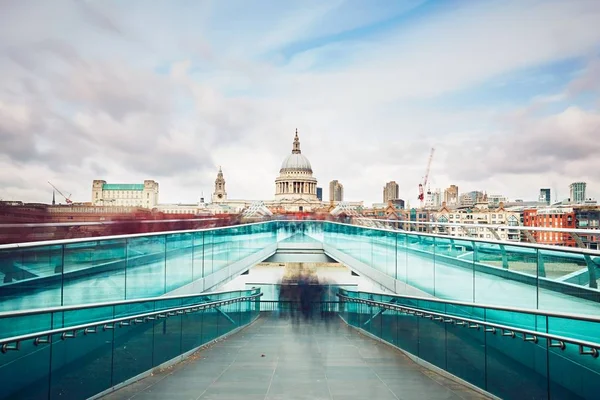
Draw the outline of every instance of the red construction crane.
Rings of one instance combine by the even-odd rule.
[[[70,199],[71,195],[70,193],[68,197],[66,196],[57,188],[51,183],[48,180],[48,184],[49,182],[50,186],[52,186],[54,190],[60,194],[65,200],[67,204],[71,204],[74,202]]]
[[[432,148],[430,154],[425,174],[423,180],[423,182],[419,184],[419,193],[418,198],[420,202],[421,207],[423,207],[424,199],[424,188],[427,184],[428,179],[431,165],[433,156],[435,150],[436,149]]]

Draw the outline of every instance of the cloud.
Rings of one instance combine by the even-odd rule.
[[[564,59],[593,51],[600,40],[600,31],[594,27],[600,16],[600,5],[592,8],[588,3],[578,4],[559,2],[513,2],[498,3],[479,2],[471,7],[461,7],[451,14],[443,13],[434,16],[423,23],[398,28],[397,33],[372,40],[355,40],[346,46],[346,51],[355,54],[353,58],[356,62],[343,69],[338,68],[321,72],[316,68],[287,81],[282,90],[296,95],[300,101],[310,101],[310,94],[322,87],[318,101],[323,104],[345,104],[351,101],[373,104],[405,98],[427,98],[486,81],[502,74],[559,59]],[[328,45],[300,52],[296,57],[306,57],[306,53],[317,53],[313,57],[320,58],[319,53],[328,52]]]
[[[583,92],[591,92],[596,94],[596,95],[600,93],[600,57],[591,60],[581,74],[568,85],[567,92],[569,95],[574,96]]]
[[[99,28],[107,31],[114,34],[124,34],[121,30],[117,25],[114,20],[107,15],[100,11],[95,7],[88,2],[82,1],[73,1],[75,6],[79,7],[81,13],[85,19],[95,26]]]
[[[271,199],[280,163],[290,151],[294,128],[299,128],[303,151],[311,161],[321,186],[326,188],[329,180],[341,179],[349,199],[379,202],[384,181],[397,180],[403,198],[414,199],[431,147],[436,148],[431,177],[433,187],[458,183],[462,188],[501,191],[509,197],[531,197],[532,177],[566,186],[570,180],[588,179],[590,190],[600,186],[599,178],[589,172],[598,166],[593,156],[598,150],[598,59],[600,6],[597,2],[522,1],[439,4],[420,1],[359,3],[341,0],[332,2],[203,2],[158,4],[143,2],[21,2],[1,5],[0,28],[0,165],[12,173],[0,175],[0,195],[47,202],[49,180],[81,199],[89,199],[91,180],[100,178],[117,183],[159,179],[162,201],[194,201],[202,191],[209,198],[218,164],[223,166],[230,198]],[[517,77],[522,70],[535,70],[536,88],[546,89],[525,106],[511,102],[510,93],[524,85]],[[451,103],[452,94],[464,90],[483,95],[500,83],[509,95],[498,101]],[[588,60],[556,93],[552,66],[561,60]],[[597,102],[580,103],[583,93]]]
[[[510,182],[532,176],[537,178],[530,183],[542,185],[547,176],[562,180],[565,187],[569,182],[583,180],[596,184],[597,176],[594,172],[600,167],[597,155],[600,150],[599,134],[600,130],[600,114],[596,111],[586,111],[576,107],[570,107],[555,115],[540,117],[520,114],[514,117],[512,123],[491,137],[473,137],[466,147],[462,142],[450,147],[448,153],[456,155],[447,157],[449,175],[460,176],[463,181],[484,182],[492,177]]]

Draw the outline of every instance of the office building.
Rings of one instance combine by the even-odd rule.
[[[330,201],[339,202],[343,201],[343,186],[340,182],[336,180],[332,180],[329,185],[329,199]]]
[[[580,203],[584,203],[584,202],[586,198],[586,183],[584,182],[575,182],[570,185],[570,202],[576,204]]]
[[[507,204],[508,200],[504,195],[494,194],[490,194],[492,195],[487,195],[487,199],[488,203],[489,206],[497,208],[498,207],[502,204]]]
[[[383,203],[387,203],[388,201],[398,199],[399,197],[399,186],[395,181],[391,181],[387,183],[383,189]]]
[[[451,186],[444,190],[444,196],[443,201],[448,205],[458,205],[459,203],[459,197],[458,186],[455,185],[451,185]]]
[[[552,204],[551,203],[551,189],[547,188],[542,188],[541,190],[540,188],[539,201],[547,204],[548,205]]]
[[[442,203],[442,194],[441,189],[435,189],[435,190],[427,192],[426,197],[425,208],[430,209],[437,209],[441,207]]]

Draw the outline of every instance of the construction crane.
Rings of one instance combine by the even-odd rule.
[[[67,204],[71,204],[74,202],[70,199],[71,195],[70,193],[68,197],[63,194],[58,188],[48,181],[49,185],[53,187],[53,189],[61,195],[65,200]]]
[[[423,207],[424,203],[425,196],[424,195],[424,188],[427,184],[431,165],[435,149],[431,147],[431,150],[428,161],[425,174],[423,180],[423,182],[419,184],[419,191],[418,200],[420,200],[421,209]],[[430,191],[428,191],[428,194],[430,194]]]

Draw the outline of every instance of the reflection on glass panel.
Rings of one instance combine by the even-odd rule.
[[[114,305],[114,317],[116,318],[138,314],[143,313],[151,312],[156,310],[156,302],[153,300],[148,300],[144,301],[138,301],[129,303]]]
[[[396,235],[394,232],[386,231],[377,231],[374,231],[373,240],[374,245],[373,248],[373,259],[376,265],[381,265],[380,270],[388,276],[396,277]]]
[[[182,328],[181,349],[183,353],[204,344],[202,340],[203,312],[194,312],[190,313],[182,314]]]
[[[205,264],[212,270],[212,256],[209,261],[208,258],[205,262],[205,236],[210,237],[210,232],[193,232],[193,281],[196,281],[204,276],[204,272]]]
[[[96,321],[100,321],[110,319],[114,317],[114,306],[110,305],[105,306],[61,311],[57,311],[52,313],[47,313],[52,315],[53,329],[84,324]],[[41,315],[36,315],[37,319],[43,316]],[[28,332],[34,332],[33,330]]]
[[[126,296],[127,299],[150,297],[164,294],[166,290],[165,285],[166,271],[165,269],[166,243],[164,235],[149,236],[129,238],[127,242]]]
[[[220,270],[228,264],[228,258],[229,254],[228,249],[228,237],[226,229],[212,231],[210,234],[205,234],[205,268],[204,272],[206,276]],[[212,260],[212,268],[207,268],[206,261],[208,260]]]
[[[1,250],[0,255],[0,311],[4,311],[31,308],[37,308],[42,304],[50,306],[62,306],[62,267],[63,245],[51,245],[49,246],[39,246]]]
[[[182,353],[181,348],[181,335],[182,317],[179,313],[168,318],[162,319],[154,324],[153,339],[154,342],[153,347],[153,365],[157,366],[173,358]]]
[[[202,339],[204,343],[208,343],[210,341],[214,339],[218,336],[218,314],[215,308],[211,308],[202,311],[203,315],[203,320]]]
[[[52,344],[50,395],[51,399],[65,398],[70,399],[81,399],[88,398],[111,387],[112,349],[113,332],[100,329],[95,334],[83,335],[75,339],[65,340],[56,337]]]
[[[125,381],[150,369],[153,367],[152,358],[153,334],[154,325],[160,322],[160,320],[136,325],[123,326],[114,329],[114,341],[112,377],[112,382],[116,383]]]
[[[485,370],[486,351],[485,346],[485,339],[486,332],[482,329],[465,329],[464,327],[452,324],[446,324],[446,352],[447,350],[446,370],[452,374],[478,387],[485,388],[486,383]]]
[[[537,251],[533,248],[513,246],[480,242],[475,242],[474,251],[475,277],[475,302],[527,308],[537,308]]]
[[[537,316],[533,314],[515,312],[488,308],[485,312],[485,321],[512,326],[524,329],[540,331],[545,331],[545,321],[541,327]]]
[[[406,289],[407,278],[408,268],[407,261],[408,255],[406,245],[406,234],[400,233],[395,233],[396,237],[396,249],[397,247],[396,256],[396,263],[397,265],[395,278],[404,284],[404,289]]]
[[[443,238],[435,237],[435,293],[436,297],[465,301],[473,301],[474,267],[474,262],[473,243],[469,241],[459,240],[452,238]]]
[[[168,292],[192,282],[193,278],[193,233],[178,233],[166,235],[166,292]]]
[[[600,338],[600,322],[593,320],[580,320],[573,318],[558,317],[554,316],[548,316],[548,324],[547,331],[550,333],[561,336],[570,337],[592,342],[598,342],[598,338]]]
[[[550,385],[549,387],[551,398],[570,399],[580,398],[585,399],[593,399],[598,398],[598,383],[600,379],[600,370],[598,367],[598,359],[593,359],[590,357],[582,357],[579,353],[577,346],[568,346],[564,351],[557,348],[550,348],[548,358]]]
[[[18,351],[10,351],[5,354],[0,353],[0,393],[0,399],[39,399],[48,398],[50,389],[49,383],[47,378],[50,369],[51,351],[51,346],[47,344],[34,345],[34,340],[26,340],[20,343],[21,349]]]
[[[572,303],[579,303],[577,307],[577,313],[598,315],[600,311],[600,304],[596,301],[600,296],[598,285],[600,281],[600,256],[587,254],[554,250],[540,249],[538,262],[540,271],[539,286],[539,308],[543,309],[567,312],[572,312]],[[568,298],[568,302],[563,299]]]
[[[435,287],[434,282],[434,259],[432,241],[426,240],[423,236],[412,234],[407,234],[406,246],[407,254],[407,284],[422,290],[427,293],[434,294]]]
[[[45,314],[14,316],[7,315],[0,318],[0,338],[7,338],[37,331],[42,331],[52,329],[52,317],[51,313],[45,313]]]
[[[102,302],[120,299],[125,299],[126,242],[123,238],[70,244],[65,245],[65,261],[63,291],[63,305],[71,305]]]
[[[546,363],[546,345],[544,340],[537,343],[515,340],[498,334],[494,335],[488,334],[486,338],[486,353],[487,391],[501,398],[522,398],[525,392],[529,398],[548,398],[548,381],[546,375],[547,368]]]

